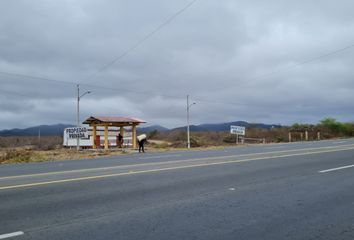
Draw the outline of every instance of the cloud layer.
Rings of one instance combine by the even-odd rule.
[[[73,84],[0,74],[0,128],[26,127],[39,124],[76,123],[76,83],[81,82],[82,91],[91,90],[92,94],[85,96],[81,102],[81,119],[93,115],[135,116],[144,119],[150,124],[159,124],[169,127],[173,127],[185,124],[186,114],[186,95],[190,94],[192,101],[198,103],[191,108],[191,119],[193,124],[243,120],[257,122],[290,124],[297,122],[315,122],[329,115],[342,121],[353,121],[354,83],[354,47],[305,63],[306,61],[354,44],[354,4],[351,0],[329,1],[267,1],[199,0],[184,12],[133,51],[103,71],[96,73],[102,67],[124,52],[187,4],[188,0],[169,2],[160,0],[102,1],[73,0],[57,1],[15,1],[5,0],[0,2],[0,72],[6,72],[37,76],[62,81],[72,82]]]

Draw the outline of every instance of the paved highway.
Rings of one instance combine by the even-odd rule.
[[[0,166],[0,239],[182,239],[350,239],[354,239],[354,139],[286,144],[263,145],[200,151],[182,151],[158,153],[134,154],[111,158]]]

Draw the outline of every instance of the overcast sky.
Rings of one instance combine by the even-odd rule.
[[[100,69],[145,37],[177,12],[185,7],[191,0],[168,1],[164,0],[73,0],[50,1],[45,0],[1,0],[0,8],[0,129],[19,128],[43,124],[76,123],[76,83],[80,82],[82,92],[91,89],[92,93],[81,98],[81,121],[91,115],[102,116],[132,116],[144,119],[149,125],[158,124],[168,127],[186,125],[186,95],[190,94],[192,102],[197,102],[191,109],[191,124],[223,122],[241,120],[276,124],[315,123],[326,117],[333,117],[341,121],[354,121],[354,46],[307,63],[304,62],[354,44],[354,2],[350,0],[247,1],[231,0],[199,0],[124,57],[102,71]],[[72,82],[72,84],[4,74],[4,72],[36,76],[62,81]]]

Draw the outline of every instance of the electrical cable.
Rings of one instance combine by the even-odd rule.
[[[62,84],[66,84],[75,85],[75,83],[67,81],[62,80],[52,79],[44,77],[35,76],[24,74],[15,73],[0,71],[1,76],[2,75],[5,75],[11,77],[18,77],[31,79],[36,80],[40,80],[45,81],[54,82]]]
[[[316,57],[311,58],[294,64],[289,66],[284,67],[277,70],[253,77],[252,77],[247,80],[255,80],[266,77],[283,72],[290,69],[295,68],[299,66],[314,62],[321,59],[328,57],[347,50],[354,47],[354,43],[350,43],[352,44],[346,46],[339,49],[337,49],[327,53],[325,53]]]
[[[259,78],[263,78],[268,76],[273,75],[286,70],[289,69],[306,64],[317,61],[326,57],[334,55],[354,47],[354,43],[349,45],[341,48],[321,55],[292,65],[285,68],[252,78],[249,80],[254,80]],[[129,92],[139,94],[159,96],[169,98],[183,99],[186,97],[183,95],[172,95],[160,94],[155,92],[149,91],[136,91],[127,89],[119,88],[112,88],[110,87],[83,83],[82,85],[93,88],[98,88],[113,91],[125,92]],[[20,77],[29,78],[35,80],[39,80],[64,84],[76,85],[75,83],[67,81],[53,79],[35,76],[23,74],[5,72],[0,70],[0,74],[15,77]],[[202,102],[221,104],[228,104],[232,105],[237,104],[248,105],[244,104],[235,102],[229,102],[216,100],[210,100],[202,99],[197,97],[195,100]],[[29,97],[30,96],[23,95],[18,93],[14,93],[19,96]],[[3,89],[2,92],[6,92]],[[8,94],[11,92],[7,92]]]
[[[89,81],[90,80],[99,73],[102,72],[118,61],[126,56],[131,52],[137,48],[167,25],[170,23],[180,15],[194,4],[194,3],[199,0],[193,0],[179,10],[170,17],[166,19],[163,23],[157,26],[154,30],[150,32],[142,38],[137,41],[131,46],[124,51],[118,56],[106,64],[104,65],[95,72],[90,75],[82,80],[78,84]]]

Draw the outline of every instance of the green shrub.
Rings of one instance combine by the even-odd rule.
[[[337,135],[352,136],[354,135],[354,124],[352,123],[342,123],[333,118],[326,118],[320,121],[320,126],[324,128],[330,133]]]
[[[223,139],[223,142],[228,143],[235,143],[236,141],[236,135],[231,135],[231,134],[227,136]]]
[[[194,137],[191,137],[190,140],[190,146],[193,147],[200,147],[202,145],[204,145],[199,143],[201,142]]]

